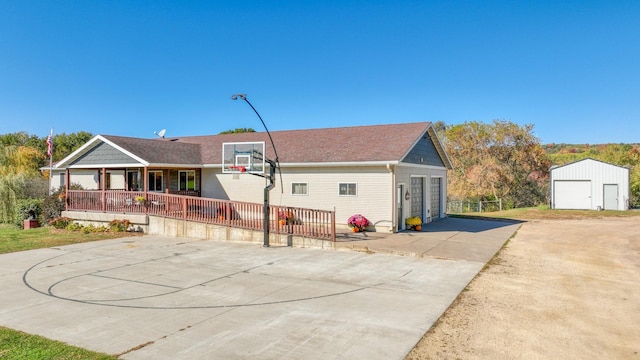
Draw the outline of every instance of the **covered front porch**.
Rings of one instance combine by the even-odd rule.
[[[67,190],[71,187],[79,187],[85,190],[119,190],[162,193],[195,196],[201,196],[201,169],[197,168],[148,167],[110,167],[94,168],[85,167],[81,168],[67,168],[65,172],[65,179],[64,183]]]

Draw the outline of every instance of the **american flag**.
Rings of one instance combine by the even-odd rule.
[[[47,146],[47,154],[50,158],[52,155],[52,135],[50,134],[47,138],[46,142]]]

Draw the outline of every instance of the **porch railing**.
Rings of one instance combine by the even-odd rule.
[[[138,213],[247,229],[259,231],[264,231],[263,222],[263,204],[251,203],[180,195],[161,193],[148,193],[132,191],[70,190],[67,194],[67,210],[128,213]],[[295,207],[269,206],[269,228],[271,233],[304,236],[335,241],[335,211],[330,211]]]

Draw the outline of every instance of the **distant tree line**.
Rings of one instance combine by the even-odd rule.
[[[257,132],[252,128],[235,128],[237,129],[228,130],[220,132],[219,134],[226,134],[245,133],[250,133]]]
[[[533,135],[533,125],[520,126],[509,121],[495,120],[491,123],[467,122],[457,125],[448,125],[438,121],[434,126],[455,168],[449,172],[448,197],[455,200],[502,200],[504,208],[523,207],[549,203],[549,170],[552,165],[561,165],[586,158],[590,158],[631,168],[631,206],[640,208],[640,144],[613,144],[591,145],[553,144],[541,145],[539,139]],[[15,222],[19,202],[42,199],[48,196],[48,171],[39,171],[50,163],[47,154],[47,136],[41,137],[21,132],[0,135],[0,222],[7,223]],[[86,131],[69,134],[56,134],[53,138],[53,161],[59,161],[70,154],[94,136]],[[255,132],[253,128],[238,128],[221,132],[220,134]]]
[[[591,145],[553,144],[541,145],[539,139],[533,135],[533,125],[520,126],[511,122],[502,120],[495,120],[491,123],[471,122],[449,126],[440,121],[434,125],[454,166],[453,170],[449,172],[448,195],[452,200],[481,200],[486,201],[502,199],[504,208],[524,207],[549,203],[549,171],[552,165],[562,165],[586,158],[590,158],[630,168],[631,207],[640,207],[640,152],[640,144],[611,144]]]

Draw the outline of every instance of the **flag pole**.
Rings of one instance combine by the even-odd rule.
[[[48,192],[50,196],[52,193],[52,187],[51,189],[52,183],[52,175],[53,177],[52,170],[52,164],[53,144],[53,128],[51,128],[47,143],[47,149],[50,160],[50,164],[49,171],[50,169],[49,176],[49,190]]]

